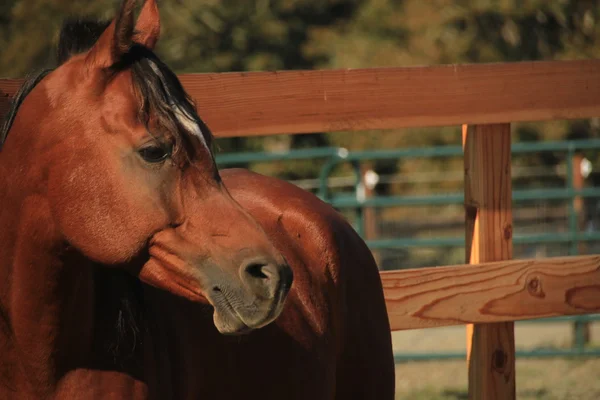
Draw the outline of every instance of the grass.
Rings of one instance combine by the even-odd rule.
[[[467,389],[459,390],[444,390],[440,392],[433,388],[428,388],[409,393],[408,397],[397,397],[397,399],[425,400],[457,400],[468,399]]]
[[[517,388],[517,399],[522,400],[595,400],[600,399],[600,357],[590,359],[555,359],[533,360],[517,360],[516,372]],[[467,399],[467,367],[465,361],[440,361],[399,364],[396,369],[397,379],[397,391],[396,400],[458,400]]]
[[[590,358],[516,359],[516,391],[518,400],[600,400],[600,358]],[[396,365],[396,400],[459,400],[468,399],[467,363],[463,360],[409,362]],[[405,352],[431,352],[464,350],[464,327],[451,327],[447,328],[400,332],[394,334],[394,346],[396,351]],[[542,347],[551,348],[561,348],[570,343],[571,327],[569,323],[527,324],[516,327],[517,348],[530,349]],[[591,348],[597,346],[600,335],[600,323],[593,324]]]

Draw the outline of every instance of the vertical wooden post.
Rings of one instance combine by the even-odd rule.
[[[466,247],[466,262],[477,263],[512,259],[512,216],[510,124],[463,126],[463,140],[465,175]],[[467,354],[469,370],[469,399],[482,400],[510,400],[516,398],[515,365],[514,323],[479,324],[467,326]]]

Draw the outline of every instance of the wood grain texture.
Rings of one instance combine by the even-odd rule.
[[[465,184],[466,260],[470,264],[511,259],[513,251],[512,240],[512,193],[511,170],[511,145],[510,124],[463,126],[463,137]],[[480,324],[467,326],[467,360],[469,368],[469,399],[478,400],[510,400],[516,398],[515,365],[514,322],[509,322]]]
[[[217,136],[241,136],[434,126],[581,118],[600,117],[600,60],[532,62],[495,64],[452,65],[420,67],[241,73],[187,74],[179,75],[183,85],[198,104],[200,114]],[[6,98],[14,94],[20,82],[13,80],[0,80],[0,115],[7,110]]]
[[[382,281],[392,330],[418,329],[474,323],[480,324],[568,315],[576,315],[600,312],[600,255],[514,260],[468,265],[446,266],[381,272]]]

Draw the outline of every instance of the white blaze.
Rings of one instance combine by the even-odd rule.
[[[204,145],[204,146],[208,147],[205,138],[201,129],[195,118],[190,115],[181,107],[175,103],[171,103],[171,108],[180,124],[190,133],[198,137]]]
[[[170,98],[169,101],[170,106],[176,118],[186,131],[200,139],[204,146],[208,149],[208,145],[201,129],[195,118],[186,111],[173,97],[169,91],[164,78],[156,64],[149,60],[150,65],[154,71],[159,77],[165,88]]]

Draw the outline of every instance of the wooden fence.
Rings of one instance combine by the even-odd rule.
[[[467,333],[470,399],[515,399],[515,354],[513,320],[600,312],[600,256],[587,256],[511,261],[512,245],[510,122],[600,117],[600,60],[578,61],[541,62],[347,70],[204,74],[181,75],[180,79],[199,107],[200,114],[217,136],[243,136],[435,126],[463,125],[463,145],[465,157],[466,265],[387,272],[381,272],[392,330],[397,330],[467,324]],[[0,80],[0,116],[6,111],[9,99],[21,85],[21,80]]]

